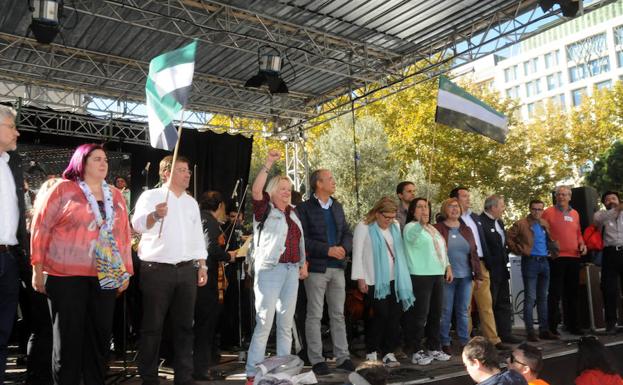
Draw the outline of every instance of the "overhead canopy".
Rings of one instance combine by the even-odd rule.
[[[32,17],[25,0],[3,0],[0,15],[0,80],[28,87],[4,88],[0,94],[6,98],[22,93],[30,100],[45,104],[29,87],[62,92],[61,104],[85,106],[94,97],[112,101],[109,105],[134,102],[123,118],[145,114],[137,104],[145,101],[144,87],[150,58],[179,47],[193,39],[199,40],[194,86],[189,107],[193,111],[276,121],[287,130],[326,113],[320,106],[353,89],[363,89],[371,95],[377,87],[390,83],[398,84],[408,76],[404,69],[421,60],[429,61],[431,71],[443,62],[477,58],[516,41],[531,31],[530,24],[540,20],[535,15],[537,0],[424,0],[416,1],[394,0],[254,0],[217,1],[195,0],[65,0],[61,33],[51,45],[38,44],[28,32]],[[284,61],[282,75],[290,90],[288,94],[272,95],[265,89],[245,88],[243,83],[258,72],[258,49],[266,44],[279,50]],[[530,15],[519,21],[518,15]]]

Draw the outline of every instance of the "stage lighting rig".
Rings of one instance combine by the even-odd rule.
[[[259,71],[257,75],[255,75],[246,81],[245,87],[258,88],[267,84],[270,94],[279,94],[288,93],[288,88],[285,82],[281,77],[282,61],[281,53],[276,48],[269,46],[262,46],[258,51]]]
[[[39,43],[48,44],[53,41],[60,30],[60,22],[59,22],[62,11],[63,1],[61,0],[33,0],[29,8],[32,13],[32,21],[29,28],[33,33],[36,39]]]

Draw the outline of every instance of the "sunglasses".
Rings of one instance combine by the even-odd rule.
[[[510,363],[516,363],[524,366],[528,366],[529,368],[529,365],[516,359],[517,358],[513,355],[515,354],[511,354],[508,359]]]

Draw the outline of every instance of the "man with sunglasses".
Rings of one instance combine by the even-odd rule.
[[[511,355],[507,359],[507,366],[509,370],[513,370],[521,374],[525,378],[529,385],[550,385],[545,381],[538,378],[539,374],[543,367],[543,363],[542,352],[536,347],[526,343],[522,343],[512,351]]]
[[[542,219],[544,209],[544,202],[540,200],[532,200],[529,204],[530,213],[526,217],[513,224],[507,233],[507,244],[513,253],[521,256],[521,268],[524,287],[524,304],[523,315],[528,341],[535,342],[539,341],[539,337],[545,339],[558,339],[558,337],[549,330],[548,321],[548,305],[547,301],[550,273],[549,256],[555,257],[555,250],[550,250],[552,246],[549,235],[549,223]],[[533,309],[536,302],[539,325],[539,336],[534,331]]]

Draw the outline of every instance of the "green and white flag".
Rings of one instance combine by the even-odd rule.
[[[500,143],[505,143],[507,132],[508,134],[508,119],[502,114],[456,85],[444,76],[439,76],[439,89],[435,121],[442,124],[452,127],[486,136]]]
[[[177,131],[173,123],[179,112],[184,108],[191,90],[194,68],[197,43],[195,41],[185,46],[158,56],[151,60],[148,77],[146,83],[146,100],[150,139],[151,147],[167,150],[174,150],[178,137]]]

